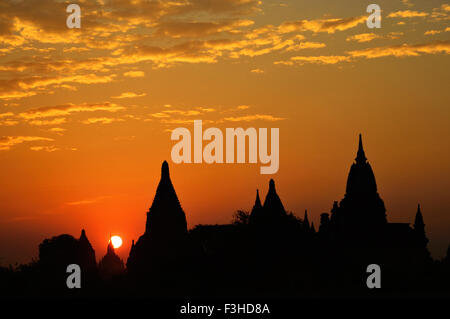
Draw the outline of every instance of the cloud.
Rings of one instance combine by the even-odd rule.
[[[142,71],[127,71],[129,72],[125,72],[123,75],[126,77],[134,78],[143,77],[145,76],[145,73]]]
[[[139,94],[131,92],[125,92],[123,93],[122,93],[118,96],[114,96],[111,98],[119,99],[130,98],[141,97],[146,96],[146,93]]]
[[[56,119],[48,120],[37,120],[39,119],[29,121],[28,123],[32,125],[40,126],[57,125],[61,124],[66,123],[66,118],[54,118]]]
[[[96,203],[100,202],[105,199],[112,197],[110,196],[99,196],[99,197],[84,199],[76,201],[68,202],[67,201],[66,205],[73,206],[84,205]]]
[[[69,48],[63,48],[63,52],[66,53],[76,52],[77,53],[89,51],[91,49],[84,47],[71,47]]]
[[[19,114],[19,116],[25,119],[31,119],[62,116],[70,115],[71,113],[88,112],[104,111],[109,112],[115,112],[126,109],[124,107],[113,103],[105,102],[107,103],[93,104],[69,104],[54,106],[42,107],[29,110],[25,112]]]
[[[29,148],[31,149],[29,150],[38,151],[53,152],[58,150],[60,149],[54,146],[33,146]]]
[[[445,32],[450,32],[450,27],[445,28],[447,29],[439,30],[429,30],[424,33],[424,35],[434,35],[439,34]]]
[[[369,42],[377,38],[381,38],[381,36],[374,33],[365,33],[361,34],[357,34],[346,38],[346,41],[355,41],[359,43],[362,43]]]
[[[215,109],[210,107],[204,108],[206,107],[196,107],[192,109],[188,110],[175,109],[169,108],[166,107],[166,109],[159,112],[157,112],[150,114],[151,117],[159,119],[166,119],[172,117],[173,115],[178,116],[183,116],[190,117],[199,115],[207,113],[215,112]]]
[[[325,32],[331,34],[337,31],[342,31],[350,29],[355,27],[360,24],[365,23],[367,18],[366,16],[358,16],[360,17],[338,18],[323,19],[311,20],[301,20],[290,22],[284,22],[279,26],[279,30],[281,33],[285,33],[297,31],[311,31],[315,33],[321,32]]]
[[[114,122],[120,122],[124,121],[124,119],[118,118],[101,117],[99,118],[88,118],[88,119],[83,121],[82,123],[85,124],[110,124]]]
[[[406,18],[425,17],[429,15],[429,14],[425,12],[421,12],[408,10],[404,10],[402,11],[398,11],[390,13],[387,17],[390,18]]]
[[[44,141],[53,141],[53,139],[51,138],[42,137],[38,136],[4,136],[0,137],[0,150],[8,150],[12,147],[16,145],[21,144],[25,142]]]
[[[264,70],[257,68],[255,69],[253,69],[249,72],[253,73],[260,74],[264,73]]]
[[[411,7],[415,5],[411,3],[410,0],[401,0],[402,3],[406,6]]]
[[[431,15],[432,21],[446,21],[450,20],[449,11],[450,13],[450,5],[448,4],[442,4],[441,6],[437,8],[433,8]]]
[[[352,59],[348,56],[295,56],[290,58],[290,60],[284,61],[277,61],[273,63],[275,64],[288,65],[300,64],[300,65],[308,63],[311,64],[336,64],[342,62],[347,62],[351,60]]]
[[[355,57],[364,57],[369,59],[373,58],[377,58],[391,56],[399,57],[412,56],[419,56],[423,54],[437,54],[441,53],[450,54],[450,41],[437,41],[432,43],[421,44],[411,45],[407,44],[391,46],[379,47],[353,51],[348,52],[350,56]]]
[[[8,119],[4,120],[0,120],[0,126],[14,126],[20,123],[19,122],[19,121]]]
[[[58,127],[55,127],[48,129],[49,132],[56,133],[59,135],[63,135],[62,133],[66,131],[66,129]]]
[[[14,113],[10,112],[5,112],[7,113],[0,113],[0,119],[6,117],[10,117],[14,116]]]
[[[202,37],[224,32],[229,32],[231,33],[236,32],[237,28],[247,27],[253,25],[255,21],[249,20],[227,20],[229,21],[207,22],[202,22],[194,21],[190,22],[182,21],[174,21],[164,22],[159,25],[156,30],[156,35],[164,37],[183,38]]]
[[[58,85],[65,83],[93,84],[102,83],[107,83],[113,81],[114,75],[99,76],[95,74],[86,74],[84,75],[62,76],[34,76],[23,78],[19,78],[4,80],[0,80],[0,99],[12,99],[26,97],[35,95],[44,91],[40,90],[49,86]]]
[[[287,48],[286,51],[297,51],[307,49],[314,49],[326,47],[326,45],[325,43],[313,42],[301,42],[298,44],[292,45]]]
[[[358,58],[363,58],[370,59],[391,56],[397,57],[416,56],[420,56],[423,54],[440,54],[438,53],[450,54],[450,41],[436,41],[431,43],[410,45],[411,44],[406,44],[371,48],[360,50],[356,50],[347,52],[348,55],[331,56],[296,56],[292,57],[288,60],[274,62],[274,64],[285,65],[304,64],[308,63],[317,64],[335,64],[343,62],[349,62],[354,61]]]
[[[258,114],[254,114],[252,115],[248,115],[236,117],[227,117],[223,119],[224,121],[239,122],[244,121],[246,122],[258,120],[269,121],[278,121],[283,120],[286,118],[277,117],[271,116],[273,115]]]
[[[369,42],[375,39],[391,39],[391,40],[395,39],[399,39],[403,34],[403,32],[391,32],[386,35],[381,35],[373,33],[366,33],[353,35],[346,38],[346,41],[355,41],[359,43],[364,43]]]

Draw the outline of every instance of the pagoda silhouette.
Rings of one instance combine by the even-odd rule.
[[[105,256],[101,259],[98,265],[100,275],[102,278],[107,280],[120,275],[125,272],[125,267],[123,262],[120,258],[116,253],[111,240],[110,240],[107,247],[107,252]]]
[[[426,247],[428,241],[425,234],[425,226],[419,204],[414,226],[410,228],[410,223],[392,223],[387,220],[385,205],[378,192],[374,173],[371,166],[367,160],[363,146],[361,133],[360,135],[357,156],[349,171],[344,198],[339,202],[334,202],[330,217],[327,213],[321,214],[321,224],[319,228],[322,234],[328,233],[334,239],[349,243],[353,246],[365,245],[366,250],[370,249],[381,250],[385,252],[391,251],[395,254],[403,254],[410,253],[407,259],[414,258],[421,258],[425,260],[430,255]],[[418,253],[422,257],[412,256]]]
[[[189,246],[188,234],[186,216],[181,206],[171,180],[167,161],[164,161],[161,168],[161,177],[151,206],[147,214],[147,220],[144,234],[138,239],[136,243],[133,242],[127,262],[127,270],[131,276],[143,278],[153,277],[154,280],[162,271],[169,272],[172,267],[177,267],[184,263],[187,256],[191,256],[191,250]]]
[[[368,162],[363,147],[361,133],[359,136],[359,144],[357,154],[355,161],[351,166],[346,185],[346,192],[344,198],[340,201],[339,205],[332,215],[331,220],[335,231],[351,231],[357,229],[363,231],[378,230],[387,224],[386,211],[383,201],[378,194],[376,180],[371,166]]]

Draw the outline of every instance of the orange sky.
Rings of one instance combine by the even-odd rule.
[[[325,1],[185,0],[173,1],[105,0],[101,1],[7,0],[0,3],[0,245],[0,265],[28,261],[37,254],[37,246],[45,238],[63,233],[78,235],[84,227],[99,257],[104,255],[110,234],[118,234],[125,240],[119,254],[126,259],[132,239],[136,239],[144,232],[146,213],[152,202],[163,160],[168,160],[174,185],[187,216],[189,227],[202,223],[227,223],[236,209],[250,210],[258,187],[265,197],[269,179],[273,177],[286,209],[302,216],[305,209],[317,225],[320,213],[329,211],[334,201],[343,198],[347,174],[356,153],[357,133],[362,133],[367,156],[374,170],[381,196],[385,202],[389,221],[413,222],[417,202],[421,204],[433,256],[443,256],[450,241],[450,150],[450,93],[448,89],[450,64],[450,4],[445,1],[392,0],[377,2],[382,9],[382,29],[368,29],[365,23],[366,7],[354,1]],[[185,126],[193,132],[193,119],[202,119],[205,127],[280,128],[280,169],[274,176],[259,175],[260,164],[173,164],[170,159],[172,129]],[[82,11],[82,29],[66,29],[66,3],[79,3]]]

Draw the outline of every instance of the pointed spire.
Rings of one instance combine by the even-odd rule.
[[[414,229],[422,231],[424,231],[424,227],[425,225],[423,220],[423,216],[421,212],[420,204],[418,204],[417,212],[416,213],[414,225]]]
[[[304,221],[304,228],[306,231],[310,231],[311,230],[308,218],[307,211],[305,208]]]
[[[275,183],[273,179],[270,179],[269,186],[269,192],[274,191],[272,192],[276,192],[275,187]]]
[[[92,249],[91,245],[86,235],[86,233],[84,229],[82,229],[81,234],[79,240],[80,243],[91,248]]]
[[[167,161],[164,161],[161,168],[161,179],[166,178],[170,178],[169,168],[168,163]]]
[[[185,214],[181,206],[170,178],[169,171],[169,166],[166,160],[161,165],[161,178],[157,188],[156,193],[149,211],[147,214],[146,230],[146,234],[152,233],[152,236],[160,236],[164,238],[170,238],[184,236],[187,232],[187,224]]]
[[[87,240],[87,235],[86,237],[85,229],[82,229],[80,238],[78,239],[81,240]]]
[[[259,194],[259,190],[257,188],[256,193],[256,197],[254,205],[250,214],[250,216],[249,223],[253,224],[254,222],[258,223],[260,220],[263,209],[260,198]]]
[[[262,206],[259,194],[259,190],[257,188],[256,192],[256,196],[255,203],[253,209],[257,208],[261,208]]]
[[[266,211],[266,213],[276,215],[276,216],[281,215],[286,215],[286,212],[282,203],[276,191],[275,187],[275,183],[273,179],[270,179],[268,192],[264,201],[264,205],[263,206]]]
[[[115,250],[112,244],[111,235],[110,238],[107,248],[107,254],[115,254]]]
[[[107,254],[114,254],[115,252],[115,250],[111,242],[110,242],[107,247]]]
[[[362,136],[363,135],[359,134],[359,144],[357,153],[357,157],[355,159],[358,164],[360,163],[362,164],[366,163],[367,159],[365,155],[364,148],[363,150]]]

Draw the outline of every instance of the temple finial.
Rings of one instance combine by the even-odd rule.
[[[269,186],[269,191],[272,190],[274,191],[275,189],[275,183],[273,179],[270,179]]]
[[[112,253],[113,255],[115,250],[114,247],[112,243],[112,236],[110,233],[110,238],[107,248],[107,254],[111,254]]]
[[[415,229],[419,228],[420,229],[424,228],[425,224],[424,226],[423,216],[421,212],[421,208],[419,203],[418,206],[416,214],[414,223],[414,227]]]
[[[304,227],[305,231],[308,231],[309,232],[311,228],[310,229],[310,224],[308,218],[307,210],[305,208],[304,219],[303,218]]]
[[[260,198],[259,194],[259,190],[257,188],[256,192],[257,191],[255,203],[255,206],[261,207],[261,205],[262,207]]]
[[[161,176],[162,178],[167,177],[171,176],[169,174],[169,167],[167,161],[164,161],[161,168]]]
[[[362,135],[360,133],[359,135],[359,144],[357,153],[357,157],[355,159],[357,163],[365,163],[367,160],[363,147],[362,139]]]
[[[87,238],[86,234],[85,229],[82,229],[81,234],[79,240],[87,240]]]

